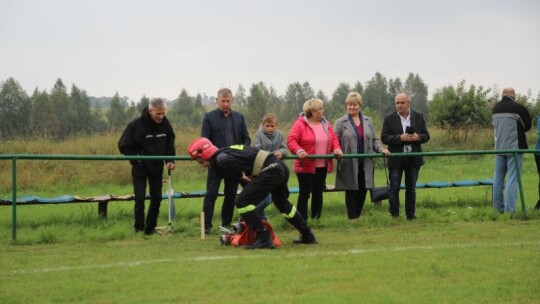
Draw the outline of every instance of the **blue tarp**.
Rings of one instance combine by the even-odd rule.
[[[135,196],[131,195],[111,195],[107,194],[105,195],[90,197],[84,197],[68,195],[63,195],[56,197],[49,198],[34,196],[22,196],[17,199],[17,204],[23,205],[26,204],[50,204],[67,203],[90,202],[126,201],[133,200]],[[452,182],[438,181],[427,183],[417,183],[416,188],[432,188],[455,187],[469,186],[488,185],[492,185],[492,179],[478,180],[464,180]],[[195,191],[191,192],[173,192],[173,198],[188,198],[203,197],[206,195],[206,191]],[[0,205],[11,205],[12,203],[10,199],[4,199],[0,198]],[[291,194],[295,194],[299,193],[299,187],[292,187],[288,189]],[[327,185],[326,191],[336,191],[332,185]],[[168,197],[166,193],[162,193],[162,198],[167,199]],[[400,185],[403,190],[405,185]],[[219,195],[224,195],[221,191]],[[146,199],[150,199],[148,195]]]

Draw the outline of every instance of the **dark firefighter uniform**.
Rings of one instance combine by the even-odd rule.
[[[240,145],[234,145],[229,147],[221,148],[211,157],[210,161],[211,165],[221,177],[242,183],[244,187],[241,193],[236,197],[235,204],[238,211],[246,222],[254,230],[259,233],[265,229],[259,215],[255,210],[256,204],[263,200],[271,192],[274,204],[279,211],[300,233],[300,238],[294,242],[309,244],[317,242],[309,227],[304,219],[292,204],[288,201],[289,193],[287,182],[289,178],[289,170],[286,165],[273,154],[255,147]],[[251,179],[250,183],[246,183],[241,180],[243,173]]]

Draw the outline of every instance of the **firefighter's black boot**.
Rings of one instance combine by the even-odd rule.
[[[300,237],[297,239],[293,240],[294,245],[295,244],[317,244],[318,242],[315,236],[312,232],[310,227],[307,224],[301,214],[297,211],[296,211],[294,216],[291,218],[287,219],[300,233]]]
[[[318,242],[315,236],[312,232],[310,228],[308,228],[308,230],[301,232],[299,238],[294,240],[293,241],[294,244],[317,244]]]
[[[275,247],[271,236],[269,232],[265,227],[259,214],[259,213],[253,210],[245,213],[242,213],[241,216],[246,223],[252,230],[256,232],[256,237],[253,243],[244,247],[247,249],[272,249]]]
[[[257,232],[256,231],[257,235],[256,238],[253,243],[245,246],[246,249],[273,249],[276,247],[275,246],[269,231],[265,229],[265,230]]]

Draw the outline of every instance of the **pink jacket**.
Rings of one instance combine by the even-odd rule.
[[[289,149],[293,154],[297,155],[301,152],[304,151],[310,155],[315,154],[315,134],[309,125],[304,113],[301,113],[298,118],[294,123],[287,138],[287,145]],[[327,150],[327,154],[332,154],[337,149],[341,149],[338,139],[330,123],[323,118],[321,122],[329,138]],[[294,173],[315,173],[315,159],[294,159]],[[327,163],[328,173],[332,172],[333,166],[333,159],[327,159]]]

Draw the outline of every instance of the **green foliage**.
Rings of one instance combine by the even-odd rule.
[[[263,82],[259,82],[252,85],[250,89],[250,95],[247,99],[247,113],[245,113],[247,123],[253,127],[258,126],[263,117],[267,113],[267,109],[270,98],[270,93],[266,86]]]
[[[12,77],[1,83],[0,94],[0,138],[12,138],[18,134],[29,134],[30,118],[29,113],[30,113],[32,106],[30,98],[15,79]]]
[[[145,95],[143,95],[140,100],[138,104],[137,105],[137,113],[141,113],[143,110],[145,108],[149,106],[149,102],[151,100]]]
[[[387,79],[380,73],[378,71],[367,83],[362,96],[363,96],[364,108],[370,108],[383,115],[393,110],[394,106],[393,105],[394,96],[393,92],[389,92],[389,88]],[[397,87],[395,90],[399,90]]]
[[[127,120],[125,105],[121,101],[118,92],[112,97],[110,108],[107,117],[109,129],[115,131],[120,130],[125,127]]]
[[[442,88],[435,93],[430,104],[431,123],[442,128],[450,131],[455,130],[482,127],[486,127],[490,125],[491,121],[491,111],[488,103],[489,99],[490,89],[485,90],[482,86],[477,87],[471,84],[467,90],[465,87],[465,81],[463,80],[455,88],[451,85]]]
[[[331,99],[325,106],[325,117],[333,122],[340,117],[345,114],[345,101],[348,94],[352,91],[350,85],[346,83],[341,82],[333,93]]]
[[[248,95],[242,85],[239,85],[234,97],[234,108],[244,114],[251,126],[257,126],[263,114],[270,112],[275,113],[282,125],[290,124],[297,118],[305,101],[316,96],[325,102],[325,115],[331,122],[345,113],[343,105],[346,94],[351,91],[359,92],[363,97],[364,103],[363,112],[369,111],[372,118],[382,118],[385,114],[394,111],[394,96],[401,91],[411,94],[414,109],[422,112],[431,121],[431,110],[438,111],[434,124],[450,130],[459,129],[470,129],[477,125],[489,126],[489,107],[499,98],[489,90],[484,91],[482,87],[465,90],[464,83],[454,88],[450,86],[439,89],[428,104],[428,87],[418,74],[410,73],[404,83],[399,77],[387,78],[378,71],[364,86],[359,80],[352,85],[345,82],[340,82],[329,98],[322,90],[315,91],[307,80],[305,83],[295,82],[288,85],[284,94],[280,96],[272,86],[268,87],[261,81],[253,84]],[[99,134],[104,132],[121,130],[149,104],[149,98],[143,95],[137,104],[116,93],[113,97],[90,97],[87,92],[73,84],[69,95],[62,80],[58,79],[50,93],[36,89],[30,98],[15,79],[9,78],[0,85],[0,139],[44,137],[52,139],[61,140],[82,134]],[[172,124],[185,128],[199,128],[204,114],[207,110],[203,104],[207,99],[206,95],[190,96],[186,90],[182,89],[178,99],[173,100],[167,115]],[[529,90],[526,95],[518,95],[517,100],[527,106],[535,124],[540,111],[540,92],[535,100]],[[459,133],[463,131],[449,131]]]
[[[56,136],[60,127],[60,122],[56,116],[56,112],[47,92],[40,92],[36,89],[32,97],[34,105],[31,112],[31,116],[30,127],[32,134],[40,137],[47,138],[56,138]]]
[[[295,120],[298,117],[299,113],[303,112],[303,104],[309,99],[315,97],[315,94],[308,81],[301,85],[298,81],[288,85],[284,97],[285,108],[279,115],[280,119],[291,122]]]
[[[70,111],[73,119],[72,127],[70,131],[73,134],[90,134],[98,131],[97,127],[100,124],[95,121],[96,117],[92,115],[90,100],[85,90],[81,90],[73,83],[70,96],[72,104]]]
[[[172,107],[167,114],[169,121],[173,124],[179,126],[191,126],[200,125],[202,118],[204,114],[204,108],[201,99],[202,99],[199,93],[196,98],[191,97],[185,89],[182,89],[180,94],[177,100],[173,101]]]
[[[244,88],[241,84],[240,84],[235,94],[234,95],[234,102],[237,106],[242,107],[246,106],[248,102],[245,89]]]
[[[416,110],[422,112],[425,116],[428,121],[429,119],[429,113],[430,115],[428,104],[428,88],[424,81],[420,78],[418,74],[410,73],[405,82],[403,89],[403,91],[408,93],[411,97],[412,103],[412,107]]]

